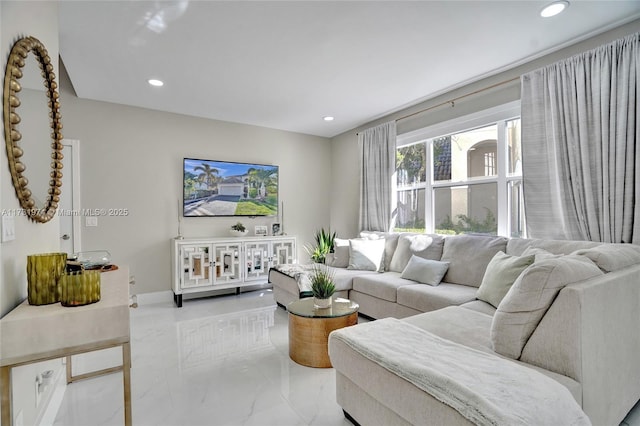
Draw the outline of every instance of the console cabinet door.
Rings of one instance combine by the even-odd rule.
[[[265,241],[263,242],[248,242],[244,243],[245,269],[245,281],[265,281],[268,279],[270,250],[270,241]]]
[[[215,284],[226,284],[230,283],[241,282],[243,278],[242,273],[242,269],[241,254],[242,244],[238,242],[239,243],[218,243],[214,246],[215,254],[215,261],[214,265],[215,269]]]
[[[296,258],[296,254],[295,239],[288,240],[278,240],[272,242],[272,249],[271,266],[276,266],[282,264],[291,264],[295,263]]]
[[[213,284],[212,264],[211,253],[213,253],[213,248],[211,244],[197,244],[195,245],[185,245],[180,247],[181,277],[181,288],[188,288],[208,286]]]

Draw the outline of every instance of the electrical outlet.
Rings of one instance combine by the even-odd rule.
[[[2,216],[2,236],[1,241],[4,242],[15,240],[15,218],[12,216]]]

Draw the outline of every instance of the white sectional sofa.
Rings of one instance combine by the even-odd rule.
[[[389,367],[405,355],[402,348],[406,346],[415,360],[424,357],[425,369],[437,358],[440,346],[429,339],[440,339],[459,349],[473,367],[468,377],[480,370],[497,368],[492,376],[500,376],[512,366],[525,366],[515,374],[523,375],[534,370],[534,378],[553,379],[547,383],[549,396],[566,389],[594,425],[617,425],[640,398],[640,246],[587,242],[515,239],[487,236],[449,236],[384,233],[363,233],[360,240],[338,241],[333,257],[328,260],[335,272],[339,295],[360,303],[360,313],[375,319],[384,319],[332,332],[329,341],[329,353],[336,372],[338,402],[349,417],[362,425],[389,424],[457,424],[482,423],[463,409],[450,403]],[[270,271],[276,300],[281,306],[308,294],[301,292],[297,281],[277,271]],[[396,352],[375,354],[375,342],[365,340],[369,333],[384,335],[385,327],[398,330],[384,342]],[[540,403],[533,415],[566,413],[571,410],[555,407],[548,401]],[[374,250],[360,250],[375,238],[384,240],[383,258],[367,265],[367,257],[377,258],[381,250],[380,241]],[[422,337],[413,342],[406,341],[413,331]],[[521,379],[521,386],[532,386],[529,379]],[[354,268],[374,269],[366,271],[344,268],[350,264]],[[483,367],[482,362],[490,362],[493,367]]]

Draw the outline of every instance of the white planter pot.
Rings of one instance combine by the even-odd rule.
[[[234,229],[230,229],[229,232],[231,236],[237,237],[241,237],[245,236],[248,232],[247,230],[243,231],[239,231]]]
[[[332,298],[331,297],[324,299],[314,297],[314,307],[317,308],[327,308],[331,307],[332,302]]]

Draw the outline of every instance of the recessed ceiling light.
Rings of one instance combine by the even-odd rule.
[[[334,117],[332,116],[327,116],[323,117],[323,120],[326,121],[333,121],[334,119]]]
[[[556,15],[560,13],[564,10],[569,6],[569,1],[557,1],[548,5],[540,12],[540,16],[545,17],[551,17]]]
[[[164,85],[163,81],[156,79],[150,79],[149,78],[148,83],[153,86],[159,87]]]

